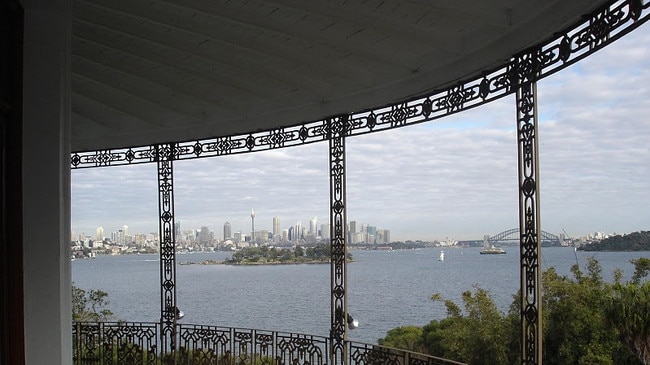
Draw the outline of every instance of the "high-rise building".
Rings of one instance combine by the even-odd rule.
[[[204,244],[208,242],[209,242],[209,230],[207,226],[202,226],[199,232],[199,243]]]
[[[348,227],[347,238],[349,243],[354,244],[352,243],[356,243],[356,232],[357,234],[356,226],[357,222],[355,221],[350,221]]]
[[[274,217],[273,218],[273,236],[274,238],[278,237],[281,233],[280,228],[280,218],[276,216]]]
[[[349,224],[349,232],[353,234],[357,232],[356,227],[357,222],[355,221],[350,221]]]
[[[390,243],[390,236],[389,238],[390,231],[388,230],[382,229],[378,229],[377,232],[376,239],[376,243],[380,244],[389,243]]]
[[[330,224],[322,224],[321,227],[321,232],[320,234],[322,239],[330,239]]]
[[[118,229],[117,232],[113,232],[112,236],[111,234],[111,240],[112,238],[113,242],[117,242],[117,244],[122,245],[124,244],[124,230],[120,229]]]
[[[229,222],[225,222],[224,224],[223,231],[223,237],[224,241],[232,238],[231,228],[231,224]]]
[[[292,241],[298,241],[302,239],[302,229],[301,222],[297,222],[294,227],[293,233],[294,231],[294,236],[292,239]]]
[[[124,236],[128,236],[129,235],[128,232],[128,227],[129,226],[125,225],[123,227],[123,232]]]
[[[318,234],[317,221],[317,217],[315,217],[311,219],[310,218],[309,235],[316,237]]]
[[[96,230],[96,241],[103,241],[104,237],[104,232],[103,227],[98,227]]]
[[[181,236],[181,225],[180,221],[178,221],[174,223],[174,231],[176,239],[179,240]]]
[[[377,227],[368,225],[366,228],[366,234],[367,232],[366,239],[367,239],[366,243],[373,244],[377,243],[376,237],[377,235]]]
[[[269,231],[267,230],[258,230],[258,232],[256,232],[255,242],[263,244],[268,242]]]

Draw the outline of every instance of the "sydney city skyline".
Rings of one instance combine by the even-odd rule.
[[[565,230],[572,238],[594,232],[625,233],[650,229],[650,102],[650,26],[646,24],[614,44],[557,74],[538,82],[539,174],[542,230],[556,234]],[[496,101],[443,119],[388,131],[346,138],[347,220],[389,229],[393,241],[417,240],[478,239],[518,226],[517,149],[514,94]],[[273,231],[273,217],[280,217],[282,229],[317,216],[319,225],[329,221],[328,143],[324,142],[276,150],[174,162],[174,216],[184,229],[207,227],[220,233],[225,222],[230,222],[233,231],[251,232],[251,209],[255,209],[255,229]],[[158,197],[156,164],[72,170],[72,231],[93,235],[97,227],[102,226],[107,233],[126,224],[131,232],[158,232]]]

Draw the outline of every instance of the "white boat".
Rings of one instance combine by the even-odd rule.
[[[501,248],[500,248],[493,245],[490,247],[484,247],[480,252],[480,254],[504,254],[507,252]]]
[[[441,250],[439,258],[439,261],[444,261],[444,255],[445,257],[444,251]]]

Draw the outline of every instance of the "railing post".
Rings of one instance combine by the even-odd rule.
[[[329,119],[328,131],[329,147],[330,202],[331,272],[331,318],[330,341],[330,364],[347,364],[347,353],[346,349],[347,333],[346,325],[347,311],[346,238],[347,234],[346,217],[345,141],[346,125],[349,116],[345,115]]]
[[[536,53],[529,53],[517,58],[514,68],[516,72],[513,78],[513,87],[516,87],[517,128],[518,148],[518,173],[520,252],[521,320],[522,329],[521,348],[521,364],[532,365],[542,364],[542,321],[541,272],[540,268],[541,256],[541,224],[540,220],[538,130],[537,116],[536,83],[535,78],[539,71],[539,61]]]
[[[160,266],[161,306],[161,329],[160,333],[161,339],[161,359],[165,359],[165,355],[169,356],[164,363],[175,364],[177,307],[176,296],[175,236],[174,223],[173,166],[175,143],[156,145],[156,158],[158,170],[159,220]]]

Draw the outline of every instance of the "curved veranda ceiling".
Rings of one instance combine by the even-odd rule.
[[[381,106],[433,91],[507,62],[513,54],[551,38],[556,33],[579,21],[607,1],[579,0],[530,1],[508,0],[490,1],[476,0],[454,1],[397,0],[349,1],[260,0],[242,1],[181,0],[177,1],[143,0],[74,0],[73,5],[72,106],[72,150],[81,151],[127,147],[249,133],[313,121],[329,116]]]

